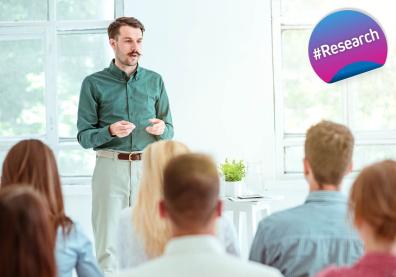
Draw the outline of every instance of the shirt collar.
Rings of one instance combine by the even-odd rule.
[[[125,72],[118,68],[115,64],[115,59],[113,59],[110,63],[109,67],[109,71],[118,78],[124,80],[128,81],[130,79]],[[139,64],[138,64],[136,69],[134,73],[133,72],[131,76],[134,80],[138,80],[139,77],[142,70],[142,69]]]
[[[205,253],[224,253],[224,249],[219,242],[214,236],[210,235],[196,235],[192,236],[184,236],[171,239],[165,248],[164,255],[172,255]]]
[[[316,191],[310,192],[305,202],[305,203],[316,202],[332,202],[347,203],[347,199],[345,195],[338,191],[331,191],[319,190],[321,191]]]

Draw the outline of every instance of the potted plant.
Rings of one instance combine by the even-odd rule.
[[[246,172],[246,168],[244,162],[241,160],[237,161],[233,160],[231,162],[226,159],[224,163],[220,165],[220,169],[224,178],[225,183],[224,188],[224,192],[225,196],[235,196],[240,195],[242,191],[242,187],[243,179],[245,176]]]

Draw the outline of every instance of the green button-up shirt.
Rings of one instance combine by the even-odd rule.
[[[136,72],[129,77],[115,65],[113,60],[108,67],[85,78],[82,84],[79,103],[77,126],[78,130],[77,139],[83,148],[108,149],[123,151],[141,151],[150,143],[163,139],[171,139],[174,134],[170,109],[168,99],[163,80],[160,75],[154,72],[138,66]],[[122,138],[112,137],[109,131],[109,126],[113,123],[121,120],[125,120],[133,123],[136,127],[130,135]],[[148,120],[152,118],[157,118],[163,120],[166,125],[164,133],[159,136],[152,135],[146,132],[145,128],[152,124]]]

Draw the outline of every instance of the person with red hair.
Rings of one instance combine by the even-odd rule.
[[[395,199],[396,193],[396,161],[386,160],[367,167],[362,171],[354,182],[351,191],[349,201],[349,207],[355,227],[364,241],[365,253],[361,259],[351,267],[339,267],[332,266],[319,273],[317,277],[334,277],[338,276],[353,277],[373,277],[396,276],[396,203]]]
[[[50,223],[47,211],[39,194],[32,189],[25,187],[14,186],[0,190],[0,277],[16,277],[20,276],[27,277],[56,277],[56,266],[54,252],[55,242],[54,231]]]
[[[54,155],[51,149],[45,144],[39,140],[33,139],[21,141],[12,147],[8,153],[3,163],[1,187],[22,186],[27,186],[31,187],[41,195],[49,217],[53,230],[56,234],[56,246],[55,250],[58,273],[58,277],[71,277],[73,269],[76,269],[78,277],[91,277],[102,276],[92,251],[92,247],[91,243],[82,230],[81,226],[72,220],[65,214],[61,183]]]

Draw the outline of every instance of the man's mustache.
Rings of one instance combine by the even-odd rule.
[[[138,54],[136,55],[140,56],[143,54],[141,52],[137,51],[133,51],[127,54],[129,55]]]

